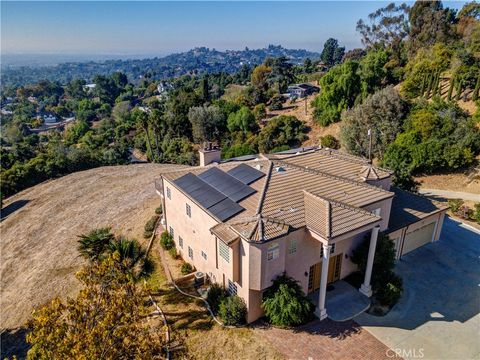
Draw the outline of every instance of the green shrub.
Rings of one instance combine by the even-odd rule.
[[[390,278],[385,285],[380,287],[376,289],[375,295],[376,299],[383,305],[387,305],[387,306],[391,307],[397,303],[401,296],[403,291],[403,284],[402,279],[397,275],[391,272]]]
[[[475,221],[480,224],[480,203],[476,203],[474,206],[474,210],[471,218]]]
[[[213,283],[210,287],[207,293],[207,300],[213,312],[217,313],[221,302],[228,296],[226,289],[222,286],[216,283]]]
[[[332,149],[339,149],[340,147],[340,143],[338,139],[337,139],[332,135],[326,135],[324,136],[320,136],[320,141],[321,145]]]
[[[450,210],[454,213],[458,212],[463,204],[464,204],[464,201],[461,199],[450,199],[452,200],[448,200],[448,204],[450,208]]]
[[[193,266],[191,264],[184,262],[181,267],[181,273],[184,275],[190,274],[193,270]]]
[[[162,206],[160,206],[155,209],[155,213],[158,215],[161,215],[163,213],[163,209]]]
[[[166,250],[170,250],[171,248],[175,246],[175,244],[170,234],[165,230],[161,235],[160,242],[161,246]]]
[[[174,246],[169,249],[168,251],[172,258],[175,259],[178,257],[177,249],[176,248],[174,243]]]
[[[234,295],[223,299],[220,304],[219,309],[219,315],[223,321],[225,325],[237,326],[246,323],[246,318],[247,310],[246,305],[243,299],[236,295]]]
[[[159,218],[159,216],[158,215],[154,215],[150,220],[148,220],[144,227],[144,238],[148,238],[151,237],[155,229],[156,224]]]
[[[306,297],[297,281],[285,274],[278,276],[273,282],[273,284],[265,293],[262,306],[268,319],[273,325],[282,326],[290,326],[302,324],[310,319],[314,307],[310,300]]]

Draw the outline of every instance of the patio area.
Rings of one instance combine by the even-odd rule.
[[[329,318],[335,321],[347,321],[367,310],[370,305],[370,299],[363,295],[355,288],[345,281],[341,280],[327,286],[327,290],[325,304],[328,318]],[[314,303],[317,307],[318,302],[319,292],[318,290],[308,295],[308,296]]]

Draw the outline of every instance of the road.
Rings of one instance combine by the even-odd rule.
[[[419,193],[427,196],[436,197],[440,197],[448,199],[457,199],[468,200],[478,202],[480,202],[480,194],[471,193],[465,192],[460,192],[444,190],[432,189],[419,189]]]

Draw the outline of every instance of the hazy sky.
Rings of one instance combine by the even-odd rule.
[[[131,54],[162,54],[186,50],[196,46],[203,46],[219,49],[240,49],[246,46],[253,48],[263,47],[269,44],[279,44],[291,48],[304,48],[315,51],[320,51],[325,40],[330,37],[337,38],[347,49],[360,46],[360,39],[355,30],[356,21],[388,3],[383,1],[291,2],[145,2],[122,1],[110,2],[57,2],[25,1],[9,2],[1,1],[1,49],[3,53]],[[445,6],[460,8],[465,2],[445,2]]]

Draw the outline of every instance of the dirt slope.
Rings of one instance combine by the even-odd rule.
[[[1,296],[0,300],[1,316],[0,329],[9,329],[22,325],[30,316],[32,309],[41,305],[56,295],[63,296],[75,294],[79,285],[73,275],[83,263],[76,250],[77,236],[97,227],[111,226],[115,232],[142,240],[143,225],[152,216],[160,200],[154,189],[154,181],[162,173],[179,165],[139,164],[126,166],[104,167],[76,173],[35,186],[20,193],[5,201],[2,212],[0,252]],[[18,209],[5,217],[12,204],[19,205]]]

